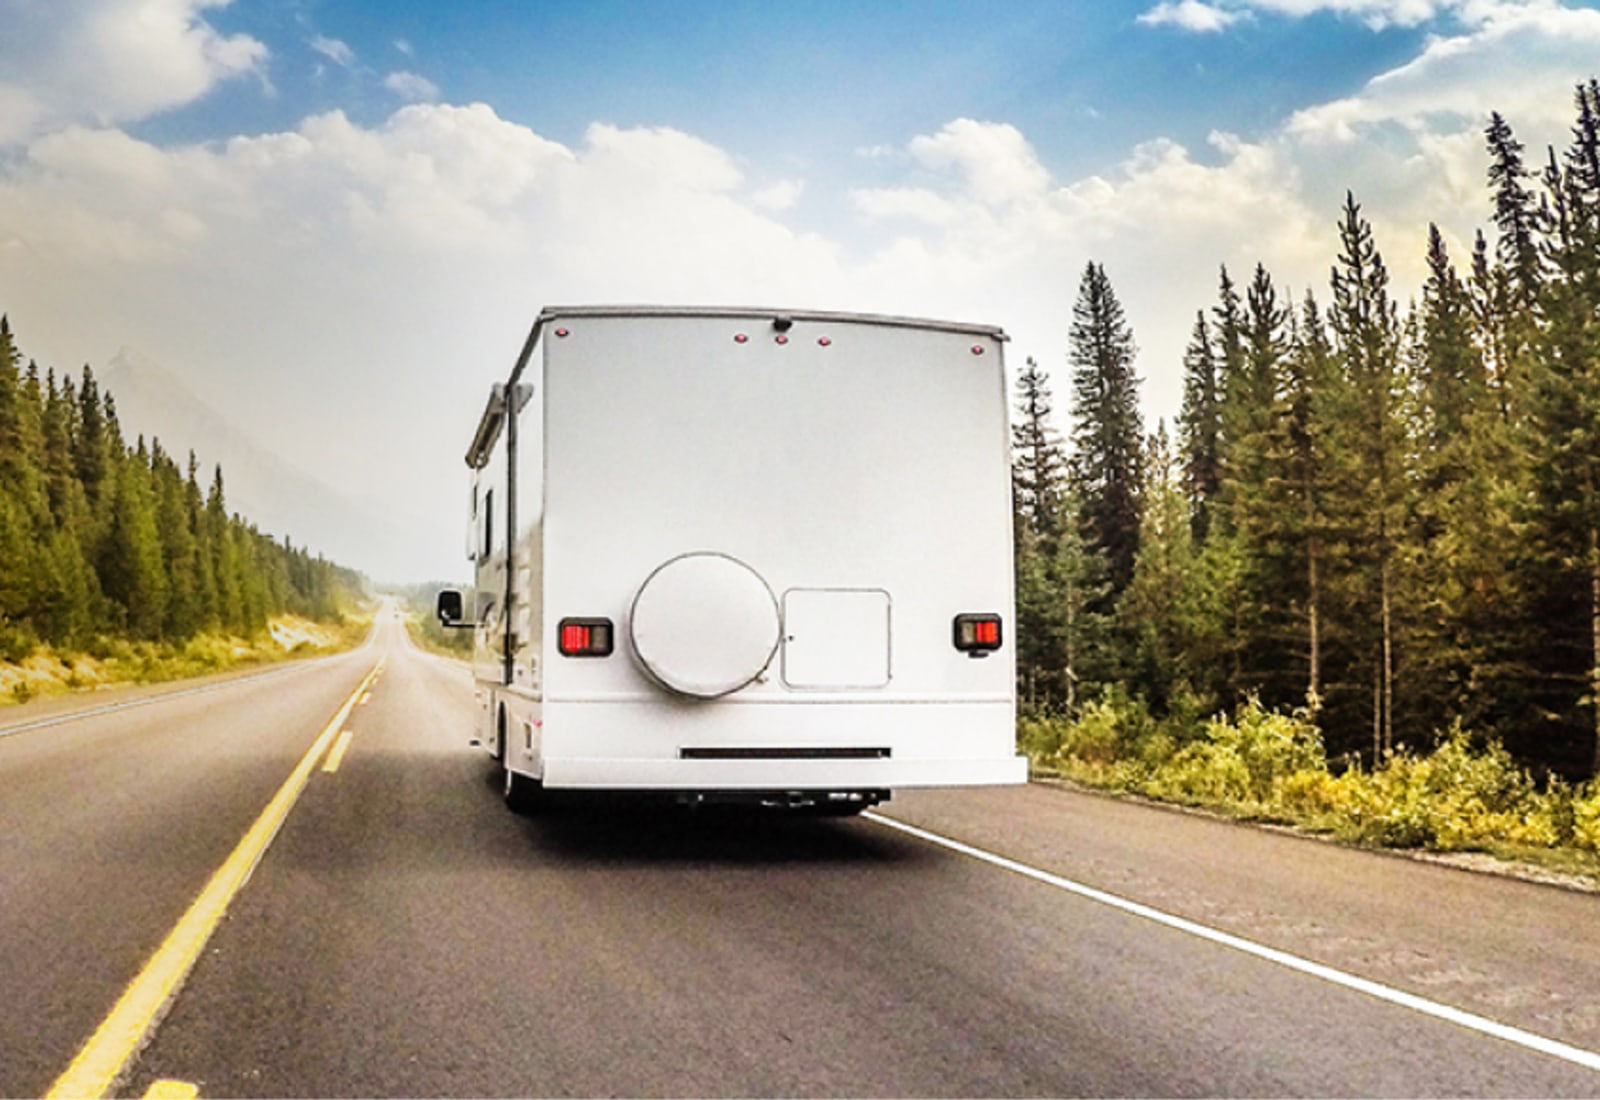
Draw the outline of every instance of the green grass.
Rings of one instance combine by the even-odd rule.
[[[1019,723],[1019,743],[1038,769],[1092,787],[1203,809],[1236,819],[1286,825],[1358,845],[1439,852],[1473,852],[1600,880],[1600,782],[1573,786],[1554,781],[1540,785],[1495,742],[1480,740],[1458,726],[1442,735],[1436,748],[1425,754],[1397,751],[1372,771],[1330,769],[1312,711],[1271,712],[1250,699],[1233,716],[1152,718],[1140,703],[1113,694],[1084,708],[1075,719],[1025,715]]]
[[[121,683],[159,683],[193,678],[220,671],[264,665],[290,659],[329,653],[352,647],[364,637],[370,622],[354,615],[337,624],[314,623],[287,615],[272,620],[280,635],[276,639],[270,630],[249,638],[217,633],[198,635],[181,644],[102,637],[77,651],[38,645],[20,659],[0,660],[0,705],[25,703],[35,698],[100,688]]]

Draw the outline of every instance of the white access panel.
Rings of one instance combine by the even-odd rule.
[[[784,631],[782,676],[786,686],[799,689],[873,689],[887,686],[891,677],[891,604],[889,593],[880,589],[789,589],[783,596]]]

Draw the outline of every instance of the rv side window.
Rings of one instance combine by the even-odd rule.
[[[482,541],[480,549],[480,559],[487,559],[492,553],[493,543],[494,490],[490,488],[484,495],[482,513]]]

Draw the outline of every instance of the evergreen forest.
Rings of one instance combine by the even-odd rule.
[[[217,465],[203,489],[197,459],[191,451],[183,468],[156,439],[125,441],[112,395],[101,390],[87,364],[77,380],[23,361],[8,318],[0,317],[0,660],[22,661],[42,642],[69,650],[91,650],[108,638],[180,644],[204,632],[252,637],[265,630],[269,616],[289,612],[320,620],[336,619],[365,588],[362,576],[260,531],[226,505],[222,469]]]
[[[1139,413],[1135,339],[1104,267],[1090,262],[1078,290],[1069,338],[1070,410],[1058,430],[1049,376],[1030,360],[1019,374],[1013,420],[1020,698],[1025,715],[1073,719],[1111,699],[1198,729],[1207,717],[1246,704],[1309,716],[1338,766],[1372,768],[1400,753],[1425,753],[1464,735],[1501,746],[1536,775],[1580,781],[1600,772],[1600,82],[1578,85],[1569,145],[1531,155],[1499,113],[1486,122],[1486,221],[1465,257],[1452,255],[1438,227],[1410,246],[1425,250],[1427,277],[1418,301],[1397,302],[1379,242],[1354,195],[1336,215],[1338,248],[1327,287],[1286,291],[1262,265],[1245,275],[1221,269],[1214,302],[1194,316],[1179,422],[1148,432]]]

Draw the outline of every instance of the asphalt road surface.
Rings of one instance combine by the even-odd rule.
[[[467,743],[473,691],[463,666],[412,649],[397,623],[384,622],[363,650],[240,677],[0,711],[0,1095],[42,1095],[57,1081],[299,765],[305,788],[141,1049],[117,1074],[118,1095],[190,1085],[202,1096],[573,1095],[1600,1095],[1600,899],[1046,787],[899,794],[874,817],[832,822],[592,801],[533,819],[506,812],[487,756]],[[343,728],[352,732],[335,771],[307,751]],[[329,723],[382,658],[382,672],[340,724]]]

